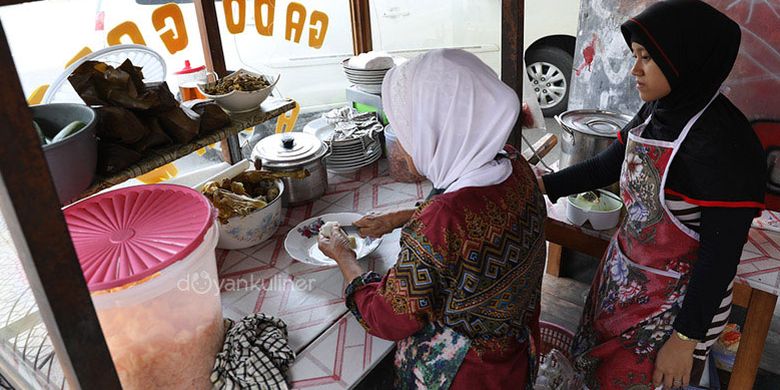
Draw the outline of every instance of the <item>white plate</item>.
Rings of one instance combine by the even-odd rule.
[[[310,122],[305,125],[302,131],[305,133],[311,134],[316,136],[322,141],[326,140],[333,132],[335,128],[334,125],[330,124],[323,118],[319,118]]]
[[[333,150],[336,152],[344,151],[345,152],[358,150],[362,150],[366,147],[370,147],[379,142],[372,140],[367,140],[364,142],[359,142],[348,144],[344,144],[338,141],[330,143]]]
[[[303,129],[304,133],[312,134],[322,141],[328,141],[335,130],[335,126],[328,123],[326,119],[322,118],[318,118],[306,124]],[[345,140],[331,141],[331,146],[334,150],[334,152],[343,149],[363,149],[363,144],[360,137]],[[368,146],[370,142],[378,142],[372,139],[371,141],[366,141],[366,146]]]
[[[365,77],[349,75],[349,74],[346,76],[349,81],[353,82],[357,82],[369,84],[382,84],[383,80],[383,76],[381,77]]]
[[[356,152],[348,154],[333,154],[326,159],[328,163],[334,162],[339,163],[346,163],[364,161],[373,158],[377,153],[381,153],[381,147],[376,146],[364,151],[363,150]]]
[[[380,145],[372,143],[372,144],[367,145],[367,148],[357,148],[350,150],[333,150],[330,159],[334,158],[339,159],[352,158],[359,157],[362,155],[370,155],[381,149]]]
[[[330,214],[325,214],[305,220],[289,231],[286,237],[284,245],[287,252],[292,258],[304,263],[321,266],[327,266],[336,265],[336,262],[326,256],[319,250],[317,240],[320,226],[326,222],[331,221],[337,222],[341,225],[350,225],[355,221],[363,217],[361,214],[353,213],[334,213]],[[358,259],[368,256],[381,245],[382,238],[374,239],[366,239],[356,236],[357,247],[355,251]]]
[[[326,165],[326,169],[334,173],[350,173],[355,171],[361,168],[369,165],[377,161],[381,157],[381,153],[378,153],[371,158],[363,162],[352,165],[343,166],[339,165],[335,166],[329,165],[331,164]]]
[[[351,156],[339,156],[336,158],[332,158],[330,157],[325,161],[329,164],[335,163],[337,165],[343,165],[347,164],[356,163],[360,161],[365,160],[373,156],[362,153],[357,155]]]

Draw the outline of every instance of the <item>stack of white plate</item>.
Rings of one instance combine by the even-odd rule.
[[[380,126],[379,131],[373,131],[365,135],[357,137],[336,140],[332,140],[336,125],[328,123],[326,119],[319,118],[305,125],[303,132],[309,133],[314,135],[328,144],[331,149],[331,154],[326,160],[326,166],[327,170],[335,173],[349,173],[376,162],[382,156],[382,150],[380,142],[378,140],[378,133],[383,130]]]
[[[381,86],[385,75],[390,68],[382,69],[360,69],[348,66],[349,59],[345,59],[342,64],[344,71],[348,80],[361,90],[368,93],[377,94],[381,94]]]

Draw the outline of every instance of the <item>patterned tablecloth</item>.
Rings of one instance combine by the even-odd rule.
[[[353,386],[392,349],[393,343],[368,335],[346,309],[344,292],[345,282],[337,266],[323,267],[307,265],[293,260],[284,249],[284,240],[288,232],[303,220],[326,213],[383,211],[412,207],[427,195],[431,188],[430,183],[408,184],[395,182],[388,176],[386,159],[352,174],[341,175],[329,174],[329,190],[322,198],[307,205],[287,209],[283,224],[273,238],[255,247],[244,250],[218,252],[218,261],[222,290],[223,315],[237,319],[256,311],[281,318],[289,325],[290,344],[299,355],[290,372],[290,378],[294,388],[340,389]],[[367,258],[359,260],[364,267],[383,273],[395,263],[399,248],[400,229],[385,237],[379,248]]]

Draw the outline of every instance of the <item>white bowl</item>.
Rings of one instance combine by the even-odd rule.
[[[393,67],[391,66],[385,68],[369,69],[365,69],[353,67],[349,65],[349,58],[346,59],[342,61],[342,65],[345,70],[348,70],[353,72],[370,73],[377,73],[386,72]],[[393,65],[394,66],[395,64],[395,60]]]
[[[242,74],[246,74],[258,77],[262,77],[270,82],[269,86],[260,90],[248,91],[232,91],[226,94],[218,95],[213,95],[207,94],[204,90],[205,85],[199,84],[198,88],[202,94],[208,98],[212,99],[223,109],[232,113],[238,113],[251,111],[259,108],[262,102],[270,95],[279,79],[281,75],[278,75],[271,81],[271,77],[251,72],[240,68],[239,70],[223,78],[229,79]]]
[[[281,199],[284,191],[284,185],[282,181],[278,179],[275,182],[280,191],[278,196],[265,207],[255,211],[245,216],[238,216],[228,219],[226,224],[219,223],[219,239],[217,247],[223,249],[241,249],[251,247],[259,244],[271,238],[280,226],[282,221],[282,203]]]
[[[616,195],[604,190],[597,190],[611,209],[606,211],[588,210],[576,204],[574,200],[576,195],[567,196],[566,218],[571,222],[576,225],[580,226],[589,221],[594,230],[607,230],[616,227],[620,221],[620,217],[623,204]]]
[[[346,77],[350,82],[357,83],[377,84],[381,84],[384,80],[384,75],[383,77],[369,78],[363,77],[359,77],[348,75],[346,75]]]

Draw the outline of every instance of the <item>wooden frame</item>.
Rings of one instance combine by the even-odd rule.
[[[214,0],[195,0],[195,5],[196,13],[202,46],[207,69],[217,73],[221,78],[228,74],[223,51]],[[239,141],[237,134],[231,134],[221,141],[221,148],[223,155],[223,159],[230,164],[234,164],[242,160],[243,158]],[[217,26],[217,28],[210,28],[209,26]]]
[[[372,40],[372,33],[371,29],[369,4],[368,0],[349,0],[350,4],[350,8],[353,42],[353,54],[356,55],[369,52],[373,49]]]
[[[32,125],[32,115],[28,107],[18,78],[9,76],[0,91],[0,138],[4,140],[0,144],[0,205],[42,318],[69,386],[74,389],[122,389],[109,352],[72,242],[37,134]],[[0,23],[0,73],[8,75],[17,75],[5,33]]]
[[[523,69],[524,47],[524,0],[502,0],[502,23],[501,46],[502,65],[501,70],[501,79],[507,84],[514,89],[522,105],[523,97],[523,82],[522,78],[524,74]],[[521,138],[522,130],[522,121],[518,119],[512,132],[508,142],[518,150],[522,150],[522,142]]]

